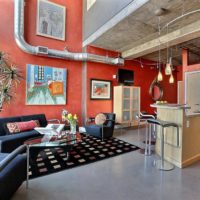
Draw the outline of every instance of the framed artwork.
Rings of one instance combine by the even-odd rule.
[[[92,79],[90,81],[90,99],[103,100],[107,99],[111,99],[111,81],[104,80]]]
[[[39,35],[56,39],[61,40],[65,40],[65,25],[66,13],[66,9],[65,7],[46,0],[38,0],[37,9],[37,35]]]
[[[26,86],[26,105],[65,105],[66,103],[66,90],[67,84],[66,79],[67,81],[67,73],[66,69],[60,68],[51,67],[47,66],[42,66],[29,64],[27,65]]]

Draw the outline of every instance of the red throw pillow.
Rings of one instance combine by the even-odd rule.
[[[18,122],[7,123],[7,127],[9,131],[11,134],[16,133],[22,132],[25,131],[32,130],[36,127],[37,127],[41,126],[39,125],[39,121],[37,120],[30,120],[32,121]]]

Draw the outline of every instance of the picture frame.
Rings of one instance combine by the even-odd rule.
[[[66,9],[65,7],[55,3],[45,0],[38,0],[37,3],[37,13],[36,34],[38,35],[47,37],[59,40],[65,40],[65,31],[66,13]]]
[[[92,79],[90,81],[90,99],[95,100],[108,100],[112,98],[111,93],[112,95],[112,82],[108,80]]]
[[[63,68],[52,67],[48,66],[44,66],[29,64],[27,64],[26,75],[26,105],[66,105],[66,99],[67,77],[67,70]]]

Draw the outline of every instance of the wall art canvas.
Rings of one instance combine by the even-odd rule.
[[[107,99],[111,99],[111,81],[103,80],[91,79],[90,82],[90,99],[102,100]]]
[[[38,0],[37,17],[37,35],[45,36],[48,37],[60,40],[65,40],[65,25],[66,13],[66,9],[65,7],[46,0]]]
[[[29,105],[65,105],[66,103],[66,94],[67,80],[67,70],[62,68],[58,68],[46,66],[42,66],[29,64],[28,63],[27,68],[26,93],[26,104]]]

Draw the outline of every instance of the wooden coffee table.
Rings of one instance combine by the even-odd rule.
[[[82,141],[81,136],[82,135],[78,132],[75,134],[71,134],[67,131],[65,131],[64,134],[58,135],[41,135],[41,137],[33,138],[28,140],[23,143],[27,145],[27,178],[26,185],[28,188],[29,174],[29,167],[30,157],[37,157],[38,153],[43,149],[50,148],[62,148],[66,151],[67,155],[67,160],[69,157],[69,151],[74,147],[72,146]],[[33,150],[31,156],[30,150]],[[34,151],[34,155],[33,153]]]

